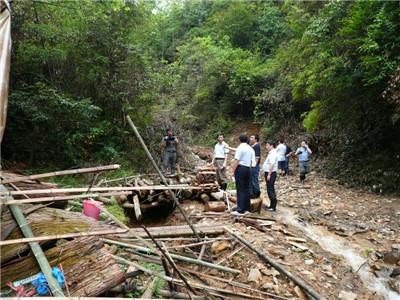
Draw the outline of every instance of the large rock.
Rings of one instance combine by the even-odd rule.
[[[341,291],[339,294],[339,299],[344,300],[355,300],[357,298],[357,294],[350,292],[345,291]]]
[[[258,270],[260,269],[252,268],[249,273],[247,280],[249,282],[257,282],[262,276],[261,272]]]

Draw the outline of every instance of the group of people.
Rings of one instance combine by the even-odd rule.
[[[222,189],[225,190],[229,180],[227,174],[227,165],[228,155],[230,151],[235,152],[232,167],[232,172],[235,179],[237,195],[237,208],[234,214],[244,214],[250,211],[250,199],[260,197],[259,175],[260,171],[261,149],[258,134],[251,135],[249,139],[245,133],[239,136],[240,145],[236,148],[230,147],[224,140],[224,134],[219,134],[217,138],[218,141],[214,148],[214,153],[212,163],[216,167],[218,179]],[[262,166],[266,183],[268,197],[270,201],[270,205],[264,208],[268,211],[276,211],[277,199],[275,189],[275,183],[278,171],[283,175],[288,175],[289,171],[289,161],[291,156],[297,156],[299,161],[300,180],[303,184],[309,169],[309,157],[312,153],[306,141],[302,141],[300,147],[294,152],[285,144],[283,140],[279,140],[277,145],[271,141],[267,141],[265,145],[267,156]]]
[[[240,145],[236,148],[230,147],[224,140],[224,135],[219,133],[214,149],[212,164],[216,169],[218,181],[222,190],[226,190],[229,180],[227,172],[228,156],[230,152],[234,152],[234,159],[231,165],[233,175],[235,180],[237,195],[237,209],[233,214],[244,214],[250,211],[250,199],[260,197],[261,194],[259,181],[259,177],[261,169],[264,174],[270,205],[264,208],[268,211],[275,211],[277,204],[277,198],[275,190],[275,183],[278,173],[285,176],[289,174],[289,165],[290,157],[294,156],[298,156],[300,182],[304,183],[306,175],[309,171],[309,158],[312,152],[307,143],[303,140],[295,152],[285,143],[283,139],[278,140],[277,144],[271,141],[266,141],[265,146],[267,156],[261,168],[261,148],[259,136],[255,133],[249,137],[244,134],[239,136]],[[162,140],[161,145],[163,149],[163,160],[162,169],[165,174],[168,170],[171,174],[175,174],[176,170],[179,142],[178,138],[174,135],[172,128],[168,128],[165,135]]]

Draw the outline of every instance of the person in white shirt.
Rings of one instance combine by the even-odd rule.
[[[287,147],[284,143],[283,139],[278,140],[278,144],[275,150],[277,154],[278,162],[278,170],[280,170],[281,175],[285,173],[286,165],[286,155]]]
[[[233,172],[235,179],[237,195],[237,210],[232,214],[244,214],[250,212],[250,190],[251,168],[252,164],[255,164],[255,155],[254,151],[251,146],[247,143],[248,139],[246,135],[242,134],[239,138],[241,144],[237,148],[235,154],[234,161],[232,166]]]
[[[266,144],[266,150],[268,155],[263,165],[263,170],[265,174],[265,177],[267,189],[267,193],[270,200],[270,206],[265,209],[268,211],[276,211],[277,200],[276,196],[275,187],[275,181],[277,176],[278,164],[278,156],[273,144],[270,140]]]
[[[215,146],[213,155],[212,164],[216,169],[217,174],[217,178],[222,190],[226,190],[228,181],[228,178],[226,173],[227,167],[227,160],[229,151],[229,147],[227,143],[225,142],[224,141],[224,135],[220,133],[217,137],[218,142]]]

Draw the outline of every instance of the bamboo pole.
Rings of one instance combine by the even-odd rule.
[[[51,267],[39,244],[36,242],[31,242],[29,245],[34,255],[36,260],[48,283],[51,291],[54,296],[58,296],[65,297],[56,279],[52,276],[52,272]],[[8,206],[16,221],[21,231],[25,237],[31,238],[34,236],[32,231],[28,224],[26,219],[22,212],[21,208],[15,205]],[[7,192],[6,187],[2,184],[0,184],[0,191]],[[0,241],[0,243],[4,243],[4,241]]]
[[[131,128],[134,132],[136,136],[146,153],[153,166],[159,175],[164,185],[167,187],[169,186],[167,181],[157,165],[148,149],[141,136],[139,132],[129,116],[127,114],[126,118]],[[190,221],[186,214],[186,213],[181,206],[174,193],[170,190],[169,189],[169,193],[173,200],[176,205],[184,217],[185,220],[193,232],[195,236],[198,240],[200,243],[201,239],[198,233],[193,225]]]
[[[188,257],[175,254],[170,254],[172,258],[185,262],[200,265],[207,267],[216,269],[222,271],[231,273],[235,274],[239,274],[242,272],[239,270],[233,269],[231,268],[218,265],[204,261]],[[128,248],[127,251],[131,252],[129,250],[129,248],[134,249],[139,251],[156,255],[159,255],[156,251],[149,248],[121,242],[113,240],[105,239],[103,237],[102,241],[106,243],[112,244]]]
[[[189,283],[188,283],[186,279],[183,275],[179,270],[177,266],[173,260],[171,256],[167,250],[163,249],[153,237],[144,225],[142,225],[142,227],[153,242],[159,250],[160,251],[162,256],[167,259],[167,260],[172,267],[177,273],[188,289],[190,291],[195,295],[196,295],[196,293]],[[193,299],[191,294],[189,293],[190,298]]]
[[[73,238],[89,236],[102,235],[115,234],[124,233],[128,231],[129,230],[123,229],[116,229],[114,230],[106,230],[90,232],[83,232],[73,233],[54,235],[35,237],[31,237],[25,238],[0,241],[0,246],[22,243],[28,243],[45,241],[58,239]],[[24,226],[29,226],[26,224],[24,224]],[[20,227],[22,226],[21,224]]]
[[[120,192],[98,193],[93,193],[77,195],[56,196],[44,197],[31,198],[18,200],[10,200],[2,202],[0,203],[7,205],[11,204],[15,204],[20,205],[28,203],[47,202],[59,201],[70,200],[88,198],[100,198],[106,196],[127,195],[133,194],[131,193],[133,192],[126,191],[122,191]],[[101,198],[99,200],[103,202]],[[108,201],[111,202],[113,201]]]
[[[156,278],[154,278],[150,283],[144,292],[141,297],[141,299],[151,299],[154,293],[155,289],[156,282]]]
[[[276,299],[287,300],[288,298],[280,296],[274,294],[251,288],[249,285],[244,284],[237,282],[234,281],[230,279],[226,279],[219,277],[210,275],[203,273],[198,272],[187,268],[181,267],[181,270],[199,277],[203,277],[223,282],[233,286],[248,290],[252,292],[253,292],[265,295]]]
[[[250,242],[246,240],[242,237],[238,235],[229,228],[225,226],[225,230],[243,244],[247,246],[251,250],[258,255],[261,260],[269,264],[281,273],[290,279],[297,285],[302,288],[305,292],[315,299],[318,300],[325,300],[325,298],[317,292],[301,278],[293,274],[287,270],[280,264],[268,256],[263,252],[255,248]]]
[[[38,174],[26,176],[22,176],[5,179],[4,179],[0,182],[4,184],[7,183],[11,183],[23,181],[28,180],[36,180],[38,179],[51,177],[58,176],[76,174],[80,174],[94,172],[106,171],[111,170],[115,170],[120,168],[120,165],[116,164],[112,165],[103,166],[87,168],[74,169],[70,170],[58,171],[47,173]]]
[[[207,285],[200,284],[196,282],[189,281],[190,284],[197,289],[205,291],[214,291],[212,292],[227,294],[248,299],[252,299],[265,300],[265,298],[258,297],[240,292],[213,287],[212,285]],[[112,255],[117,262],[127,265],[132,265],[146,273],[151,275],[156,276],[166,281],[169,281],[178,284],[183,285],[182,281],[178,279],[172,278],[163,274],[146,268],[136,263],[127,260],[118,256]]]
[[[172,190],[183,190],[187,189],[194,190],[203,190],[206,188],[199,186],[190,186],[186,184],[180,185],[172,185],[166,186],[162,185],[150,186],[123,187],[93,187],[89,190],[92,192],[100,192],[123,191],[134,191],[157,190],[170,190],[172,194]],[[70,188],[48,189],[40,189],[32,190],[0,192],[0,196],[12,195],[12,196],[16,195],[20,195],[27,194],[25,195],[40,194],[48,194],[71,193],[83,193],[88,191],[87,187],[82,188]]]

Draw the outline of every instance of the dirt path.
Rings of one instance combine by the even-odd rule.
[[[282,177],[278,179],[277,183],[279,207],[276,213],[262,214],[275,216],[279,223],[288,227],[300,238],[304,238],[308,241],[303,244],[313,250],[302,257],[289,255],[284,258],[295,265],[298,272],[308,274],[311,279],[315,279],[317,285],[331,295],[333,300],[342,291],[352,292],[358,295],[358,299],[377,299],[378,295],[391,300],[400,299],[400,277],[388,276],[400,265],[390,264],[384,264],[381,258],[400,242],[400,199],[396,197],[386,197],[346,188],[337,184],[334,180],[327,180],[312,172],[304,186],[299,184],[296,176]]]

